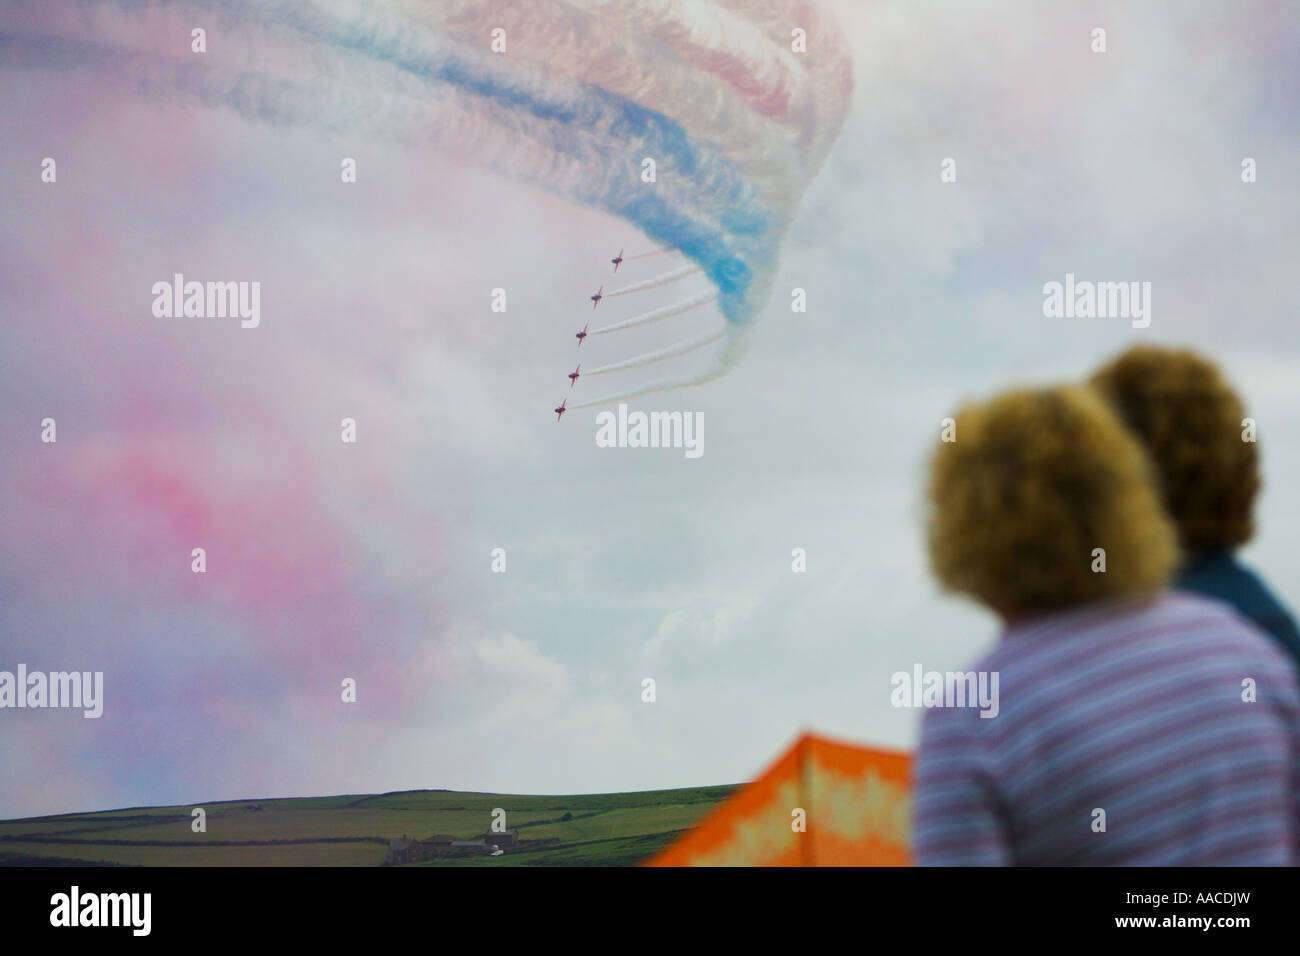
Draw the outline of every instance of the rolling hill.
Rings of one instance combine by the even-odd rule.
[[[729,785],[671,790],[563,796],[498,794],[436,790],[404,791],[370,795],[250,800],[163,807],[146,807],[0,821],[0,865],[257,866],[384,866],[391,840],[404,837],[422,840],[437,833],[473,840],[490,830],[493,809],[505,809],[507,826],[518,830],[519,844],[500,856],[469,855],[402,864],[410,866],[511,866],[636,865],[667,845],[738,788]],[[206,833],[193,833],[191,813],[198,806],[206,811]]]

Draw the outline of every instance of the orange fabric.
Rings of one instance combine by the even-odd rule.
[[[909,864],[908,844],[911,756],[901,752],[865,748],[806,734],[756,779],[709,814],[698,826],[645,864],[649,866],[723,865],[756,866],[896,866]],[[803,810],[804,831],[796,830],[797,810]]]

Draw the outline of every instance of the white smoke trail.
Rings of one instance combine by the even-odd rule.
[[[725,375],[736,363],[747,347],[747,340],[750,328],[729,326],[725,340],[712,365],[694,374],[673,378],[663,378],[651,381],[624,391],[569,407],[573,410],[600,406],[685,387],[693,387],[709,383]]]
[[[716,300],[719,294],[715,291],[701,293],[692,297],[592,331],[590,335],[599,335],[648,324],[681,314]]]
[[[725,328],[699,338],[670,346],[666,348],[644,354],[616,363],[608,365],[582,373],[584,377],[637,368],[687,354],[714,343],[722,339],[725,333]]]
[[[603,294],[606,299],[656,288],[673,283],[701,271],[700,267],[692,263],[681,267],[678,269],[611,292]]]

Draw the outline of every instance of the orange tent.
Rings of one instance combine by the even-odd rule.
[[[866,748],[805,734],[758,778],[720,805],[687,834],[645,864],[649,866],[899,866],[908,864],[911,756],[905,753]]]

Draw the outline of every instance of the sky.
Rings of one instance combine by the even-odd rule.
[[[507,90],[564,91],[573,75],[638,90],[686,131],[680,144],[639,114],[590,113],[620,98],[554,99],[577,118],[549,153],[520,146],[526,122],[490,123],[417,70],[449,50],[479,62],[487,31],[448,0],[449,26],[439,33],[440,4],[379,4],[385,15],[413,18],[418,49],[376,28],[361,46],[302,39],[334,21],[291,24],[220,2],[3,4],[0,39],[0,670],[103,671],[104,716],[54,709],[0,710],[0,817],[230,799],[440,788],[523,793],[582,793],[725,784],[752,778],[805,728],[884,748],[914,747],[920,713],[890,706],[891,673],[964,668],[997,638],[997,620],[970,602],[940,593],[929,574],[922,537],[925,460],[959,404],[1012,385],[1078,379],[1106,357],[1139,340],[1193,346],[1220,361],[1258,422],[1264,477],[1256,537],[1243,554],[1291,607],[1300,606],[1300,510],[1289,491],[1300,468],[1300,330],[1293,321],[1300,151],[1296,123],[1300,7],[1268,2],[1145,3],[762,2],[686,3],[701,45],[765,51],[743,24],[827,23],[802,60],[769,51],[755,91],[735,59],[696,63],[681,35],[659,32],[638,61],[581,57],[609,10],[585,0],[545,39],[507,3],[487,3],[530,68],[502,60]],[[703,415],[704,453],[596,445],[596,406],[549,411],[627,393],[630,409]],[[152,286],[179,272],[194,280],[260,281],[261,322],[154,316]],[[1151,282],[1151,322],[1043,316],[1043,285],[1065,278]],[[573,333],[721,289],[719,303],[577,345]],[[591,370],[719,331],[723,345],[642,368],[566,380],[578,361]],[[588,297],[694,264],[701,273],[591,308]],[[639,180],[643,134],[671,153],[654,185]],[[613,271],[608,259],[669,246],[686,245]],[[646,21],[621,21],[611,36],[641,35],[658,4],[645,0]],[[190,52],[193,27],[207,29],[207,53]],[[342,158],[357,160],[357,182],[340,181]],[[357,442],[341,441],[341,419],[356,420]],[[40,441],[44,418],[56,419],[57,442]],[[56,159],[57,181],[41,182],[43,158]],[[1257,182],[1242,183],[1243,158],[1256,160]],[[702,382],[640,395],[649,383]],[[249,85],[259,69],[280,85]]]

